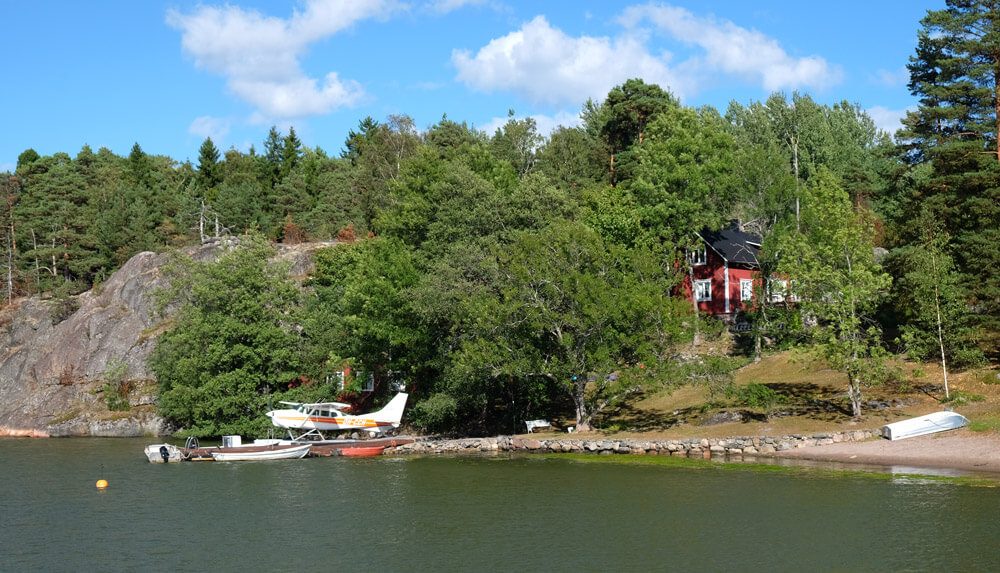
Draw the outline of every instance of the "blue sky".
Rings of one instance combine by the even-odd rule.
[[[63,151],[75,157],[84,144],[126,155],[136,141],[148,153],[197,162],[199,145],[210,135],[221,150],[259,148],[272,124],[285,133],[292,125],[304,144],[338,154],[348,133],[366,115],[381,121],[391,114],[408,114],[422,131],[445,115],[492,132],[513,108],[518,117],[533,116],[544,133],[559,125],[576,125],[580,108],[588,97],[601,101],[610,88],[636,76],[669,89],[687,105],[712,105],[723,113],[731,100],[745,105],[777,91],[807,93],[821,103],[857,102],[882,127],[894,132],[904,111],[916,104],[906,88],[906,64],[915,47],[919,21],[929,9],[942,9],[943,2],[844,0],[837,3],[709,0],[635,3],[582,0],[541,2],[497,0],[336,0],[195,2],[142,0],[17,2],[1,1],[0,66],[5,81],[0,93],[0,171],[13,170],[19,153],[31,147],[44,156]]]

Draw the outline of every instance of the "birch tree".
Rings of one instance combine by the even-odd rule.
[[[891,278],[875,260],[873,244],[874,229],[871,220],[863,213],[855,212],[848,195],[830,171],[820,167],[813,182],[804,191],[799,230],[792,225],[778,241],[782,255],[777,271],[788,278],[792,296],[796,299],[803,315],[816,323],[812,331],[812,339],[818,354],[846,376],[851,413],[856,418],[862,415],[862,387],[880,384],[885,377],[885,363],[888,353],[883,349],[881,327],[875,319],[875,310],[891,285]]]

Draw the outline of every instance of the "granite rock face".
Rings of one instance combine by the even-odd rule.
[[[154,312],[153,290],[167,285],[160,270],[168,261],[168,255],[144,252],[136,255],[96,289],[74,297],[78,309],[60,323],[54,317],[54,302],[37,296],[17,301],[0,312],[0,436],[134,436],[163,434],[172,431],[155,412],[155,376],[149,368],[148,359],[155,346],[157,337],[170,323]],[[105,373],[110,367],[122,364],[135,389],[130,397],[131,412],[109,412],[101,392]],[[310,243],[291,247],[278,245],[279,259],[291,261],[293,278],[302,279],[311,268],[313,251],[334,243]],[[211,260],[217,257],[220,243],[209,243],[185,253],[195,260]]]
[[[135,256],[98,289],[76,296],[77,311],[61,322],[53,323],[53,302],[35,296],[10,306],[0,317],[3,327],[0,331],[0,433],[47,435],[87,435],[86,427],[93,421],[87,412],[103,409],[97,392],[103,384],[104,373],[112,362],[124,363],[127,377],[138,382],[152,380],[146,361],[154,345],[154,337],[143,335],[154,327],[155,322],[148,293],[163,284],[158,271],[167,258],[150,252],[144,252]],[[123,435],[142,435],[138,427],[134,429],[123,428]]]

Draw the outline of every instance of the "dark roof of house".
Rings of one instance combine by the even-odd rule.
[[[730,263],[736,263],[752,265],[758,265],[757,255],[760,249],[761,239],[755,235],[741,231],[735,223],[731,223],[730,225],[720,230],[714,231],[705,229],[699,235],[721,256]]]

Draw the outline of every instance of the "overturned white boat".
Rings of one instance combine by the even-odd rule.
[[[969,423],[968,419],[958,413],[950,411],[941,411],[885,425],[881,430],[882,436],[890,440],[896,440],[928,434],[962,427]]]

